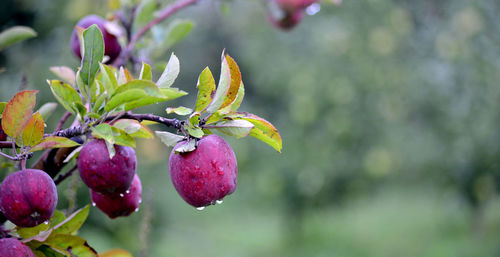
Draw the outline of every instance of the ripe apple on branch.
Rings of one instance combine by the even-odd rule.
[[[61,118],[54,131],[45,131],[45,118],[48,108],[51,113],[56,106],[35,108],[37,90],[27,90],[16,93],[8,102],[0,103],[1,127],[5,136],[0,142],[0,147],[11,152],[0,151],[0,155],[17,163],[17,170],[9,174],[0,185],[0,256],[97,256],[96,252],[86,241],[75,234],[87,217],[92,204],[112,219],[132,214],[141,204],[142,188],[134,147],[136,138],[158,139],[172,149],[169,159],[170,176],[175,189],[187,203],[199,209],[219,203],[236,189],[238,171],[235,153],[229,144],[214,132],[239,138],[251,135],[281,152],[282,141],[277,129],[269,122],[254,114],[239,111],[245,92],[240,70],[235,60],[223,51],[221,58],[221,72],[217,84],[208,66],[200,73],[196,86],[198,90],[196,102],[192,107],[165,107],[166,115],[134,113],[138,107],[167,102],[188,94],[173,86],[180,70],[179,59],[172,53],[160,78],[154,79],[151,66],[143,61],[137,76],[125,66],[130,63],[136,64],[133,51],[136,43],[151,27],[183,8],[197,2],[196,0],[181,0],[162,9],[157,17],[133,34],[126,22],[122,23],[127,34],[128,44],[122,47],[114,34],[110,33],[103,19],[96,16],[87,16],[78,23],[72,36],[71,45],[77,56],[81,57],[81,65],[75,70],[68,67],[54,67],[50,68],[59,79],[48,80],[48,85],[59,105],[67,111]],[[58,197],[56,186],[77,171],[89,191],[89,204],[72,213],[65,214],[56,208]],[[38,151],[45,151],[29,168],[27,161]],[[152,131],[151,123],[163,125],[165,130]],[[164,117],[174,113],[186,117],[182,120]],[[2,224],[7,220],[14,224],[14,228],[6,229]],[[71,116],[76,121],[65,129],[64,124]]]

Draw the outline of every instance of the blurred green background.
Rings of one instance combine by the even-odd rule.
[[[79,234],[99,251],[122,247],[138,256],[341,256],[500,256],[500,108],[500,1],[484,0],[345,0],[342,5],[323,4],[320,13],[307,17],[293,30],[284,33],[267,22],[265,2],[237,0],[225,2],[206,0],[177,14],[174,18],[191,19],[196,24],[191,34],[155,62],[166,61],[173,50],[181,61],[181,73],[174,86],[191,93],[176,102],[168,102],[169,106],[193,106],[197,76],[207,64],[218,78],[221,51],[225,47],[240,65],[247,94],[241,109],[266,118],[278,128],[283,138],[283,152],[279,155],[270,147],[252,138],[236,139],[226,137],[235,150],[239,166],[238,189],[221,204],[198,211],[187,204],[177,195],[169,179],[168,168],[169,149],[156,140],[138,142],[138,173],[142,179],[144,200],[139,212],[127,218],[109,219],[95,207]],[[70,34],[78,19],[90,13],[107,15],[107,0],[2,0],[0,11],[0,30],[16,24],[31,26],[39,33],[38,37],[0,52],[0,67],[7,69],[0,74],[0,101],[6,101],[18,91],[24,73],[28,88],[40,90],[37,106],[54,99],[45,81],[54,77],[48,70],[50,66],[66,65],[75,68],[80,65],[69,49]],[[66,209],[71,187],[77,187],[78,208],[89,202],[88,191],[77,175],[62,184],[60,191],[60,207]],[[52,130],[63,110],[59,108],[48,122],[48,129]],[[164,115],[164,105],[142,110]]]

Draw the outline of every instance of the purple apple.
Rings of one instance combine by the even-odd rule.
[[[175,149],[185,144],[185,140],[179,143],[173,149],[169,159],[169,166],[171,179],[175,188],[180,195],[186,202],[195,207],[203,207],[211,204],[215,204],[217,200],[222,200],[225,196],[234,192],[237,184],[237,161],[234,153],[230,145],[222,138],[216,135],[208,135],[200,139],[197,147],[194,151],[186,153],[175,153]]]
[[[15,172],[7,176],[0,186],[0,211],[4,214],[6,218],[19,227],[32,227],[40,224],[50,219],[54,212],[57,204],[58,198],[56,186],[50,176],[42,170],[32,169],[27,169]]]

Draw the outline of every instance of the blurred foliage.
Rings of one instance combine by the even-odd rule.
[[[283,154],[277,155],[273,150],[251,138],[228,140],[235,150],[239,163],[239,184],[235,193],[225,199],[225,203],[199,212],[184,203],[174,190],[168,175],[168,150],[158,141],[138,141],[139,172],[146,192],[152,194],[138,213],[126,218],[111,220],[94,208],[81,233],[99,251],[122,248],[155,256],[494,256],[500,255],[500,199],[497,194],[500,187],[500,134],[497,130],[500,124],[500,26],[497,15],[500,11],[500,3],[494,1],[440,0],[383,0],[345,1],[339,6],[324,4],[318,14],[306,17],[298,27],[288,32],[279,31],[266,21],[266,5],[259,1],[236,0],[222,5],[215,1],[207,1],[176,14],[176,18],[191,18],[195,25],[183,42],[173,48],[181,63],[181,71],[175,86],[190,93],[176,104],[193,107],[197,74],[208,64],[214,72],[218,70],[221,49],[226,48],[239,64],[246,90],[244,109],[265,117],[279,129],[283,139]],[[39,37],[0,52],[0,66],[7,70],[0,75],[0,91],[5,102],[18,90],[22,75],[26,74],[29,88],[41,90],[38,103],[53,101],[44,79],[53,78],[47,67],[59,65],[78,66],[78,61],[70,55],[69,38],[73,26],[80,17],[90,13],[105,15],[106,1],[65,1],[3,0],[0,30],[15,25],[33,26]],[[70,185],[78,186],[78,208],[89,201],[88,191],[77,178],[64,182],[60,189],[62,197]],[[48,122],[50,130],[63,110],[59,109]],[[155,61],[165,62],[172,51],[164,51],[164,56]],[[165,106],[146,110],[162,114]],[[69,203],[63,199],[59,204],[64,207]]]

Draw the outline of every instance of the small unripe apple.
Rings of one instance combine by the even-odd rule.
[[[1,239],[0,240],[0,256],[3,257],[35,257],[35,255],[30,248],[18,240],[14,238],[3,238]]]
[[[82,18],[76,25],[85,29],[89,27],[94,24],[96,24],[102,32],[105,48],[104,54],[109,56],[108,64],[109,63],[113,62],[119,55],[121,51],[121,47],[116,36],[112,34],[107,31],[105,26],[106,20],[99,16],[95,15],[89,15]],[[81,53],[80,46],[80,42],[78,38],[78,33],[75,27],[71,36],[70,44],[73,51],[77,57],[82,58]]]
[[[135,175],[137,162],[135,152],[133,148],[126,146],[114,145],[115,154],[111,160],[104,140],[100,139],[90,141],[85,144],[80,152],[78,159],[78,167],[80,175],[84,183],[91,189],[102,194],[107,194],[124,193],[130,186]]]
[[[134,177],[131,187],[124,193],[119,194],[105,195],[100,194],[91,190],[90,190],[92,202],[103,212],[107,215],[112,219],[122,216],[128,216],[136,210],[138,210],[140,204],[142,200],[142,187],[141,182],[137,174]]]
[[[172,151],[169,160],[169,166],[171,179],[175,188],[180,195],[186,202],[195,207],[203,207],[211,204],[215,204],[217,200],[222,200],[225,196],[234,192],[237,184],[237,163],[235,155],[230,145],[222,138],[216,135],[209,135],[199,139],[197,147],[194,151],[186,153],[175,153],[175,149],[185,144],[185,141],[179,142]]]
[[[15,172],[6,177],[0,186],[0,211],[4,214],[6,218],[19,227],[32,227],[40,224],[50,219],[54,212],[57,204],[58,198],[56,186],[51,177],[47,175],[44,171],[35,169],[28,169]]]

